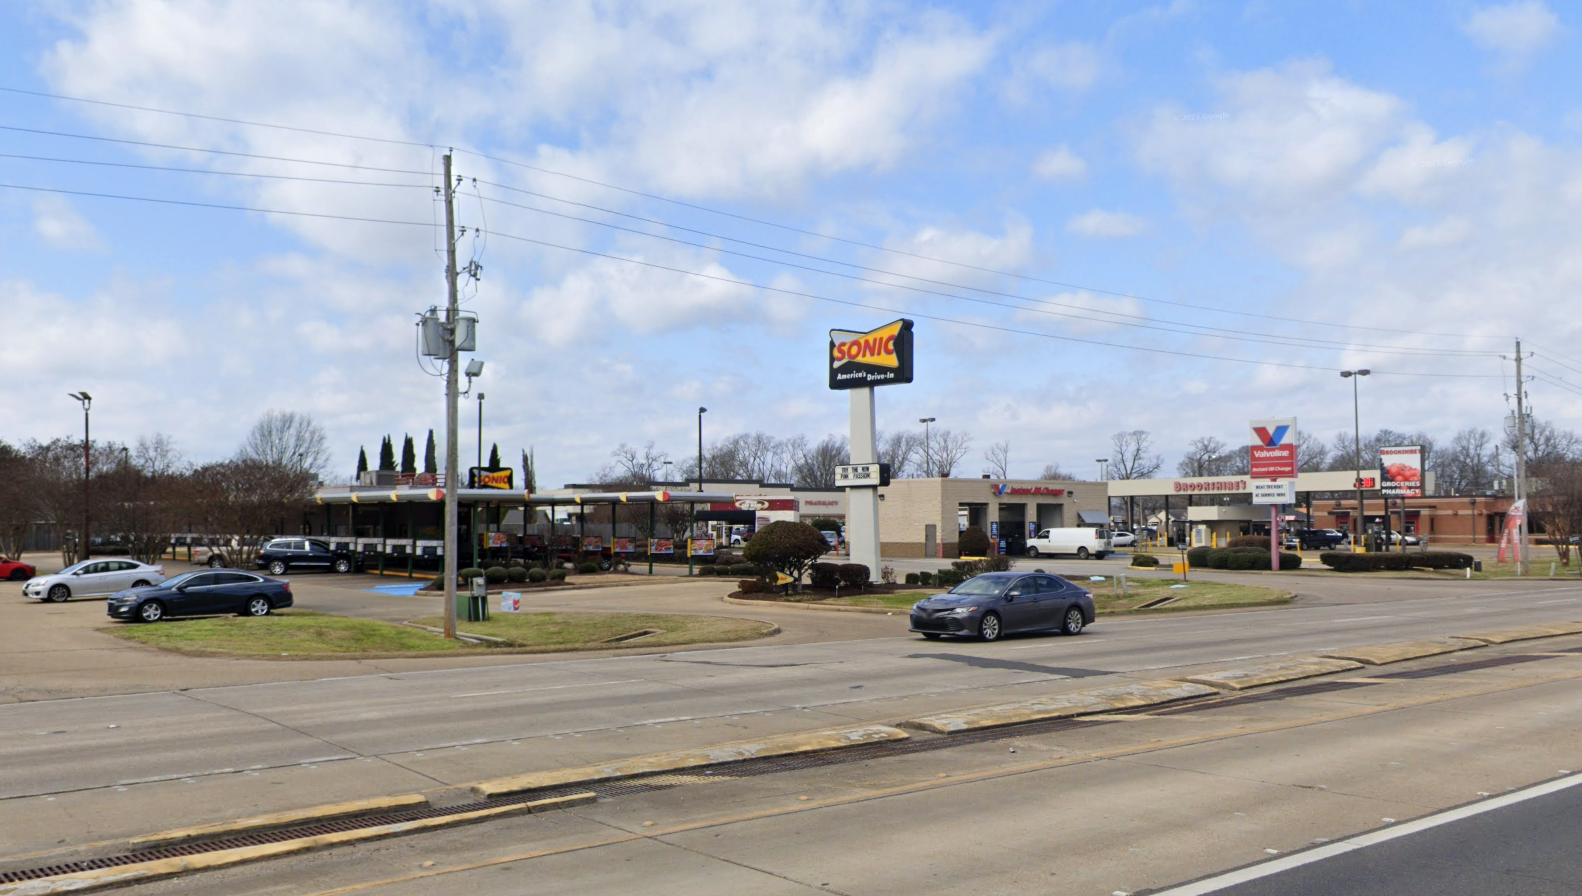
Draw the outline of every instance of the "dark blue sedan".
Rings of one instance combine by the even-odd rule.
[[[947,635],[975,636],[986,641],[996,641],[1006,633],[1036,631],[1058,631],[1068,635],[1077,635],[1095,619],[1095,609],[1091,593],[1058,576],[1041,573],[1000,572],[977,575],[957,585],[946,593],[925,598],[914,605],[910,614],[910,629],[932,639]]]
[[[234,614],[259,617],[268,615],[271,611],[292,606],[293,601],[289,582],[248,572],[223,570],[185,573],[156,586],[137,588],[112,594],[107,604],[108,616],[127,621],[156,622],[168,616],[184,616]]]

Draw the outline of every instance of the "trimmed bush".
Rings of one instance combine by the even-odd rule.
[[[743,579],[738,582],[738,589],[742,594],[773,593],[776,587],[764,580],[753,578],[755,579]]]
[[[914,572],[910,572],[905,575],[904,580],[905,584],[910,586],[921,584],[921,578],[919,573]]]
[[[809,578],[811,586],[818,589],[832,590],[840,585],[840,564],[829,562],[817,562],[812,564],[809,570]]]
[[[489,584],[500,584],[508,581],[508,571],[505,567],[495,566],[487,569],[484,573],[484,577]]]
[[[484,570],[478,568],[470,567],[459,570],[457,574],[458,581],[463,582],[469,582],[473,579],[486,576]]]
[[[866,565],[855,563],[840,564],[838,570],[839,580],[842,586],[850,588],[861,588],[870,583],[870,571]]]
[[[1231,551],[1227,549],[1211,550],[1207,555],[1205,564],[1208,568],[1215,569],[1228,569]]]
[[[1228,540],[1226,547],[1231,548],[1251,548],[1267,550],[1269,545],[1269,538],[1265,536],[1249,536],[1235,536]]]
[[[1130,566],[1138,568],[1155,568],[1159,566],[1160,562],[1156,556],[1149,554],[1134,554],[1131,559]]]
[[[1460,569],[1469,568],[1473,561],[1471,555],[1458,552],[1444,552],[1373,553],[1357,554],[1334,551],[1320,553],[1320,562],[1334,570],[1350,572],[1389,570],[1403,571],[1415,568],[1440,569]]]
[[[535,567],[527,571],[528,582],[540,583],[545,582],[548,578],[548,574],[543,568]]]
[[[524,562],[520,559],[512,559],[505,564],[508,569],[521,568],[525,568]]]
[[[517,566],[509,567],[507,571],[509,581],[515,583],[519,583],[527,581],[528,577],[528,569],[519,565]]]
[[[811,564],[830,550],[830,546],[820,531],[809,524],[797,522],[776,521],[760,529],[748,543],[743,552],[746,559],[765,571],[778,571],[788,576],[798,583]]]
[[[1194,547],[1187,551],[1187,561],[1191,567],[1199,568],[1208,566],[1208,557],[1215,549],[1205,546],[1203,547]]]
[[[567,570],[563,569],[557,569],[549,572],[548,577],[550,581],[559,582],[563,582],[567,576]]]
[[[1268,551],[1261,551],[1249,548],[1237,548],[1221,552],[1226,556],[1226,563],[1224,568],[1231,570],[1246,570],[1269,569],[1271,565],[1271,558]]]
[[[960,533],[958,540],[958,557],[987,556],[991,550],[991,542],[988,535],[981,528],[974,526],[970,526]]]
[[[932,587],[935,583],[935,578],[934,573],[927,571],[923,571],[915,574],[920,585]]]
[[[578,567],[578,572],[582,574],[593,574],[599,572],[599,566],[596,562],[590,561],[584,561]],[[712,573],[713,571],[711,567],[704,567]]]
[[[961,570],[949,569],[941,569],[935,575],[935,580],[938,585],[947,587],[956,585],[971,577],[967,572]]]
[[[715,576],[719,574],[721,570],[717,567],[711,566],[702,566],[697,569],[697,574],[700,576]]]

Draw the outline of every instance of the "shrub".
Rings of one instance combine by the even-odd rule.
[[[506,582],[508,578],[508,571],[505,567],[496,566],[488,568],[484,573],[484,576],[487,582],[493,584],[498,584]]]
[[[880,576],[883,583],[888,585],[892,585],[896,583],[896,570],[892,567],[887,565],[881,567]]]
[[[841,525],[837,520],[822,517],[813,519],[810,524],[815,528],[822,532],[826,531],[839,533],[841,530]]]
[[[847,563],[839,565],[838,570],[839,580],[842,585],[849,588],[862,588],[870,582],[870,571],[866,565],[857,563]]]
[[[485,576],[484,570],[478,568],[471,567],[458,570],[457,577],[459,582],[469,582],[474,579]]]
[[[1229,548],[1251,548],[1267,550],[1269,545],[1269,538],[1266,536],[1236,536],[1229,539],[1226,545]]]
[[[830,546],[818,529],[806,523],[778,521],[761,528],[744,549],[744,558],[763,569],[781,572],[799,583],[808,566],[830,550]]]
[[[593,561],[584,561],[578,566],[577,571],[582,574],[593,574],[599,572],[599,564]]]
[[[509,567],[507,571],[509,581],[515,583],[526,582],[529,574],[527,569],[519,565],[515,566]]]
[[[1358,554],[1331,551],[1320,553],[1320,563],[1338,571],[1409,570],[1415,568],[1442,569],[1460,569],[1470,567],[1473,561],[1472,555],[1456,552],[1441,552],[1379,553]]]
[[[958,541],[958,556],[964,557],[985,556],[991,552],[991,542],[988,535],[981,528],[974,526],[970,526],[961,532]]]
[[[948,587],[961,583],[972,576],[963,570],[947,569],[937,571],[935,576],[935,580],[938,585]]]
[[[508,569],[521,568],[525,568],[524,562],[520,559],[512,559],[505,564]]]
[[[917,585],[921,584],[921,577],[919,573],[913,572],[905,573],[904,581],[906,585]]]
[[[567,573],[566,569],[554,569],[547,574],[550,581],[562,582],[566,579]]]
[[[760,571],[754,563],[737,563],[732,569],[730,574],[738,576],[760,576]]]
[[[1187,551],[1187,561],[1191,567],[1207,567],[1209,555],[1216,549],[1204,546],[1205,547],[1194,547]]]
[[[1218,549],[1208,552],[1206,559],[1206,567],[1214,569],[1228,569],[1230,551],[1225,549]]]
[[[696,573],[700,576],[716,576],[719,571],[718,567],[705,565],[699,567]]]
[[[829,562],[816,562],[811,565],[809,572],[809,580],[812,587],[818,589],[833,590],[841,584],[840,575],[840,564]]]
[[[1156,556],[1149,554],[1134,554],[1131,559],[1130,566],[1140,568],[1155,568],[1159,566],[1160,561]]]
[[[923,571],[916,574],[918,579],[918,583],[924,586],[933,586],[935,583],[935,577],[934,573],[927,571]]]
[[[1237,548],[1219,552],[1226,556],[1225,568],[1232,570],[1244,570],[1267,569],[1271,567],[1271,558],[1268,551],[1261,551],[1249,548]],[[1211,556],[1211,566],[1214,561]]]
[[[738,588],[739,592],[744,594],[767,593],[774,593],[774,585],[762,580],[754,578],[755,579],[743,579],[738,582]]]
[[[548,577],[548,573],[543,569],[539,567],[535,567],[527,571],[527,575],[530,582],[539,583],[545,582]]]

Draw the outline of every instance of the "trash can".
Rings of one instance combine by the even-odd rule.
[[[1482,564],[1481,560],[1476,560],[1476,558],[1473,562],[1473,572],[1482,572]]]

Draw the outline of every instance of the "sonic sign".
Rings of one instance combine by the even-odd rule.
[[[912,320],[902,319],[865,333],[839,330],[829,330],[829,389],[846,390],[877,386],[911,383],[913,378]]]
[[[1251,479],[1293,479],[1298,475],[1297,434],[1296,418],[1251,420],[1250,466],[1249,473]]]

